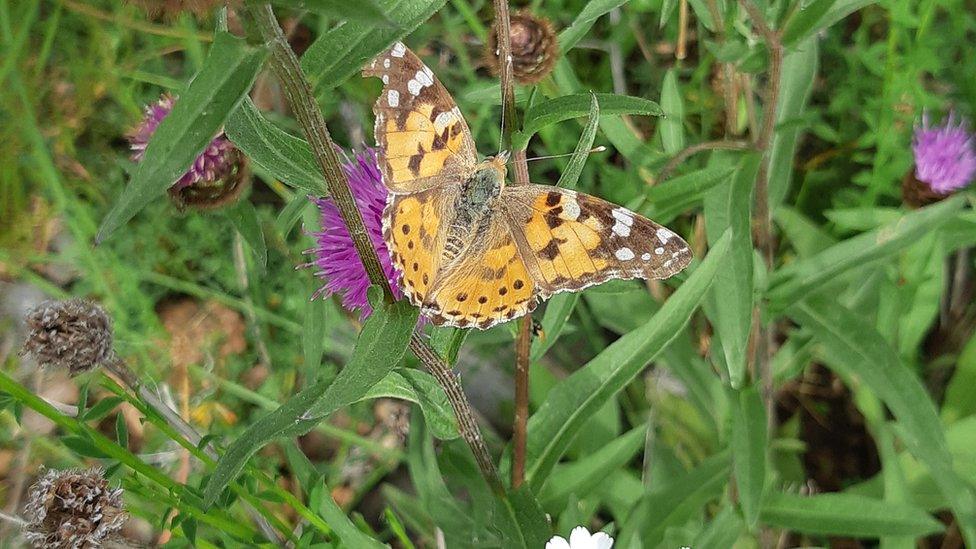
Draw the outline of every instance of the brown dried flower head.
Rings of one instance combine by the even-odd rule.
[[[183,13],[188,13],[199,18],[207,17],[217,9],[225,5],[232,5],[237,3],[233,0],[127,0],[144,10],[150,18],[170,20],[176,19]]]
[[[89,370],[114,358],[111,320],[107,313],[97,304],[81,299],[72,299],[63,301],[46,301],[29,311],[26,318],[28,333],[23,349],[23,353],[34,358],[41,366],[66,369],[73,376]]]
[[[510,16],[512,62],[514,78],[521,84],[532,84],[540,81],[553,70],[559,54],[558,37],[551,24],[547,19],[535,15],[526,9]],[[493,27],[490,32],[485,53],[486,62],[495,76],[501,72],[498,56],[497,29]]]
[[[86,471],[78,470],[49,470],[31,487],[24,514],[27,522],[23,527],[23,536],[33,547],[53,549],[91,549],[99,547],[122,528],[127,518],[124,508],[121,488],[111,488],[100,469],[94,468]]]
[[[917,179],[915,175],[915,168],[913,165],[902,179],[902,193],[903,203],[911,209],[917,209],[934,203],[942,200],[952,193],[940,193],[936,191],[928,184]]]

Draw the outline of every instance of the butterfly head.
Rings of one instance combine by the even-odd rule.
[[[507,174],[507,166],[510,156],[509,151],[503,151],[495,156],[486,158],[481,167],[484,168],[492,168],[501,174],[502,181],[504,181]]]

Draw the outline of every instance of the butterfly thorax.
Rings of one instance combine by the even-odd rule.
[[[504,165],[493,159],[489,159],[479,165],[461,185],[454,204],[454,215],[449,228],[443,258],[445,262],[449,263],[462,254],[471,242],[478,241],[475,237],[479,233],[487,230],[490,223],[490,218],[503,188],[505,174]]]

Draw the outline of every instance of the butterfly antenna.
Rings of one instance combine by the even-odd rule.
[[[573,153],[568,153],[555,155],[551,155],[529,158],[526,160],[527,162],[534,161],[549,159],[561,158],[563,157],[572,156],[575,152]],[[586,152],[586,154],[590,154],[602,152],[606,151],[606,147],[601,145],[602,146],[595,147]]]

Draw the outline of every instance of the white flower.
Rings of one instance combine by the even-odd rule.
[[[587,528],[583,526],[578,526],[572,530],[569,541],[560,536],[555,536],[547,542],[545,549],[611,549],[615,540],[603,532],[597,532],[591,535]]]

